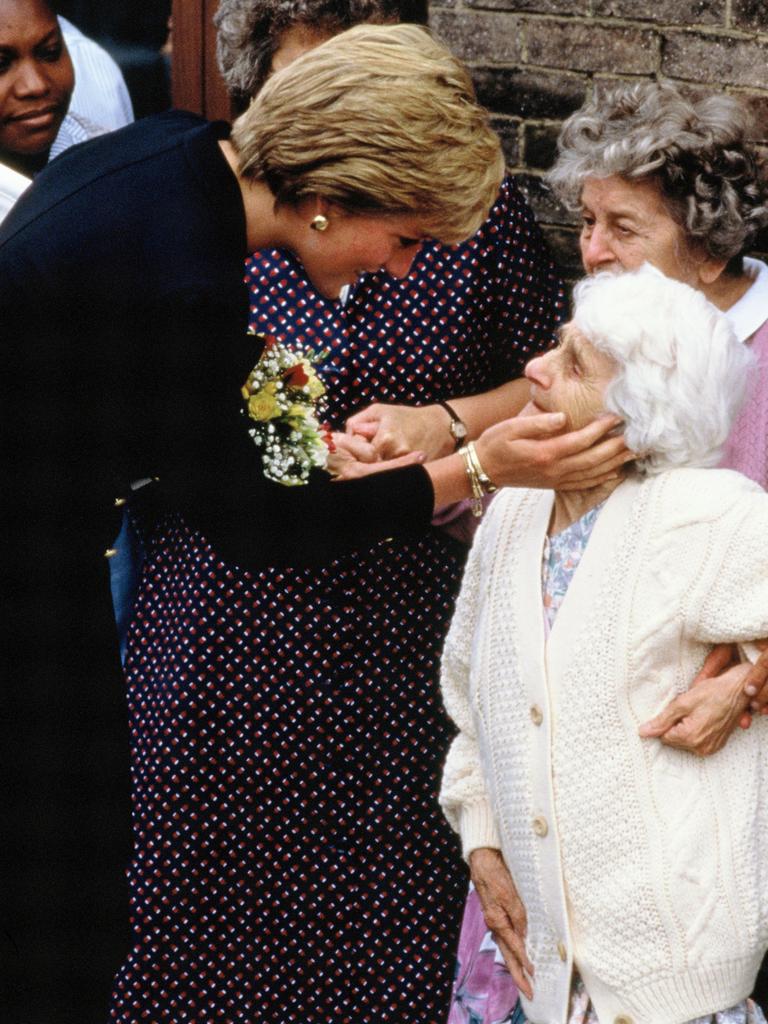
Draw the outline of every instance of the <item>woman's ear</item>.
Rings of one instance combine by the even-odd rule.
[[[311,197],[310,203],[311,201],[312,216],[322,216],[328,219],[331,206],[331,204],[323,197],[315,195]]]
[[[704,257],[697,265],[696,270],[701,283],[704,287],[713,285],[717,282],[723,273],[727,265],[727,261],[723,260],[716,260],[711,257]]]

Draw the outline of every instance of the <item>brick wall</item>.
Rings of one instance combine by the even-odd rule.
[[[495,125],[500,134],[510,168],[518,175],[556,255],[570,280],[580,274],[575,223],[548,192],[540,179],[553,160],[560,123],[603,83],[667,77],[690,88],[720,89],[745,97],[755,113],[757,141],[768,146],[768,0],[493,0],[437,0],[430,5],[430,24],[451,48],[470,65],[481,101],[494,112]],[[760,240],[759,253],[768,253],[768,237]]]

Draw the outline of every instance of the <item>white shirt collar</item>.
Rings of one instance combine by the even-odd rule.
[[[768,319],[768,266],[765,262],[749,257],[744,257],[744,272],[752,279],[752,283],[747,291],[726,313],[740,341],[747,341]]]

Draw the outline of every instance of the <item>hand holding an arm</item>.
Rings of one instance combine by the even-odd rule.
[[[478,894],[486,923],[502,953],[508,969],[520,991],[530,1000],[533,996],[532,980],[534,968],[526,953],[525,942],[527,930],[527,918],[525,908],[519,896],[513,880],[499,850],[484,847],[473,850],[469,857],[470,874]]]
[[[642,738],[657,738],[664,744],[702,756],[709,756],[722,749],[737,726],[745,729],[749,727],[753,713],[767,713],[764,702],[768,695],[768,640],[755,642],[763,651],[755,664],[739,662],[736,647],[730,644],[722,644],[715,647],[694,679],[689,690],[669,703],[663,711],[640,727],[639,733]],[[754,689],[756,693],[750,694],[749,689]]]
[[[690,690],[671,701],[661,713],[640,727],[639,735],[644,738],[658,738],[663,744],[701,756],[709,756],[722,749],[748,707],[749,699],[743,692],[745,674],[749,666],[739,664],[712,678],[697,677]]]

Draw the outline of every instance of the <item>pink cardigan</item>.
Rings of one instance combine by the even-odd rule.
[[[757,362],[743,408],[729,436],[721,466],[737,470],[760,484],[763,488],[768,489],[768,320],[747,341],[756,357]]]

